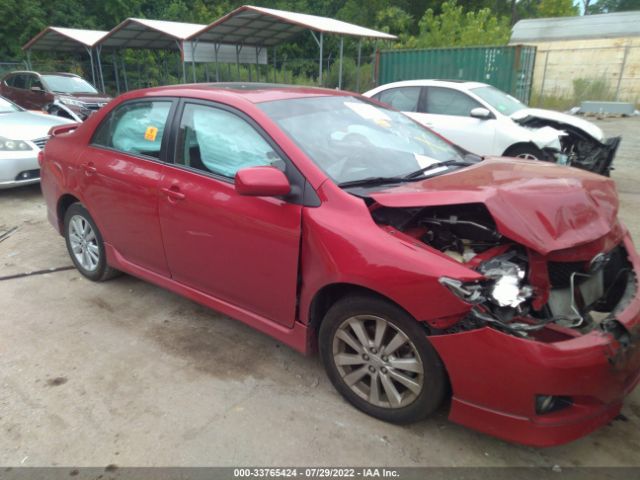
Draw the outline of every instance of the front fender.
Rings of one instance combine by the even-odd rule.
[[[424,321],[435,327],[440,328],[444,319],[458,318],[469,310],[469,306],[456,297],[437,281],[443,275],[464,280],[474,280],[480,278],[478,274],[442,254],[397,238],[377,225],[373,220],[363,200],[340,191],[345,202],[323,202],[319,208],[307,208],[303,209],[301,256],[301,281],[299,319],[304,324],[309,322],[311,305],[315,295],[327,285],[343,283],[364,287],[392,300],[420,321]]]

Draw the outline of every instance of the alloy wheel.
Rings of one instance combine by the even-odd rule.
[[[424,388],[424,366],[415,346],[408,336],[392,323],[383,318],[372,315],[356,315],[345,320],[336,330],[333,340],[333,360],[343,382],[356,394],[371,404],[380,407],[394,409],[406,407],[416,400]]]
[[[100,259],[100,252],[96,235],[90,223],[82,215],[73,215],[69,222],[69,240],[72,252],[78,263],[87,271],[94,271],[98,266]]]

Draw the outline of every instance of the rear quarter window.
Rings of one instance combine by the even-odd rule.
[[[92,140],[92,144],[128,153],[147,156],[159,159],[161,147],[167,121],[172,104],[171,100],[160,100],[158,101],[138,101],[126,103],[113,110],[102,122],[96,131]]]

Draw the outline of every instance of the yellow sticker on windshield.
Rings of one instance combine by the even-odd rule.
[[[382,118],[378,118],[373,121],[379,126],[385,128],[390,128],[391,126],[390,122],[386,119]]]
[[[145,140],[151,141],[155,141],[158,132],[158,128],[153,126],[149,126],[146,130],[144,136]]]

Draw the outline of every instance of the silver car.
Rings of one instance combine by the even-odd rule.
[[[0,99],[0,189],[15,187],[40,182],[40,173],[37,157],[39,152],[44,146],[48,138],[48,132],[51,127],[75,122],[61,117],[27,111],[1,96]]]

